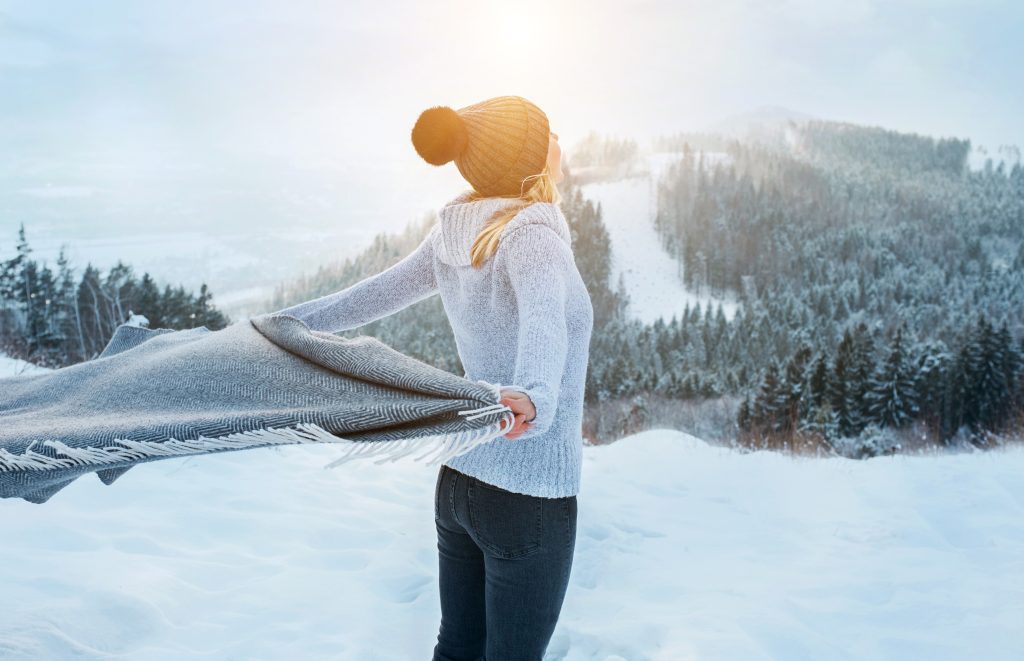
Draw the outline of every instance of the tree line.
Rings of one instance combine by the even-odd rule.
[[[89,262],[78,279],[61,246],[55,270],[33,259],[23,223],[19,230],[15,256],[0,262],[0,351],[44,367],[59,368],[94,358],[103,350],[117,327],[134,315],[143,315],[149,328],[185,329],[205,326],[215,331],[231,322],[212,303],[213,296],[204,282],[197,296],[180,286],[164,285],[163,290],[147,272],[140,278],[135,275],[132,267],[119,261],[104,275]]]
[[[708,364],[719,387],[704,392],[733,392],[744,396],[736,418],[737,434],[769,443],[809,433],[834,444],[919,422],[932,442],[947,443],[960,434],[982,444],[989,433],[1021,430],[1024,309],[1024,167],[999,165],[972,172],[967,166],[970,141],[932,138],[871,127],[817,121],[788,127],[793,140],[785,146],[719,141],[727,156],[707,165],[704,153],[683,144],[679,159],[660,185],[657,225],[667,248],[681,260],[686,284],[742,298],[744,306],[732,323],[746,344],[742,349],[728,342],[716,355],[754,378],[746,382]]]
[[[915,346],[906,335],[906,324],[901,324],[883,351],[876,351],[874,340],[864,321],[845,331],[832,356],[825,351],[814,354],[811,346],[803,344],[783,365],[770,360],[756,395],[749,392],[737,411],[737,425],[745,440],[783,442],[806,441],[808,436],[823,443],[846,445],[845,453],[868,455],[894,449],[898,436],[882,437],[882,430],[906,430],[917,422],[922,432],[943,445],[960,436],[980,447],[992,444],[991,434],[1008,434],[1024,430],[1024,340],[1015,343],[1005,323],[997,329],[982,314],[952,348],[937,340]]]

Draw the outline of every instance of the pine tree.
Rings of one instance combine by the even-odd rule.
[[[45,264],[39,273],[36,291],[37,299],[35,304],[38,311],[39,321],[37,335],[33,338],[38,350],[37,364],[49,367],[60,366],[63,340],[59,319],[55,311],[55,302],[57,286],[53,273]]]
[[[858,433],[863,429],[870,417],[868,409],[868,393],[870,389],[872,375],[875,371],[874,350],[874,341],[867,326],[864,322],[858,322],[853,336],[854,340],[852,356],[852,379],[850,383],[850,390],[852,397],[852,402],[857,411],[857,421],[853,428],[854,433]]]
[[[44,292],[40,291],[38,263],[28,257],[32,251],[26,237],[24,223],[19,230],[14,276],[15,280],[14,299],[21,312],[23,324],[20,334],[23,338],[28,356],[31,360],[38,361],[41,357],[41,343],[46,332],[46,309]]]
[[[952,389],[952,395],[954,399],[954,427],[966,426],[975,442],[980,437],[988,422],[989,404],[999,381],[992,358],[989,354],[990,348],[986,337],[988,324],[984,316],[980,314],[975,326],[965,333],[956,361]]]
[[[212,306],[213,294],[210,292],[206,283],[202,283],[199,296],[195,300],[194,304],[193,321],[194,327],[204,326],[212,330],[216,330],[222,328],[226,325],[226,320],[223,314],[218,310]]]
[[[905,322],[896,331],[890,351],[884,363],[872,379],[867,396],[869,421],[883,426],[900,427],[910,422],[919,412],[913,360],[906,350],[904,336]]]
[[[738,407],[736,419],[736,425],[741,432],[750,432],[752,421],[752,402],[748,393]]]
[[[146,316],[150,328],[167,328],[161,306],[160,291],[155,282],[148,272],[144,272],[139,284],[136,298],[133,304],[133,312]]]
[[[783,379],[779,386],[779,391],[777,405],[779,415],[777,429],[788,434],[796,429],[805,412],[806,404],[803,400],[806,365],[811,355],[811,348],[803,344],[795,353],[788,363]]]
[[[778,375],[778,366],[774,359],[771,359],[765,371],[761,386],[753,404],[751,417],[754,424],[760,428],[775,431],[780,415],[779,403],[780,399],[780,381]]]
[[[810,382],[810,396],[812,405],[814,409],[819,409],[827,402],[829,393],[831,389],[830,378],[831,374],[829,370],[827,357],[825,352],[821,352],[815,361]]]
[[[830,403],[835,416],[838,433],[843,436],[852,436],[859,430],[861,419],[859,413],[859,404],[855,397],[855,390],[853,386],[855,379],[855,375],[853,366],[854,356],[853,338],[847,328],[837,349],[833,375],[831,381]]]
[[[923,348],[917,359],[915,368],[917,376],[919,416],[925,423],[934,438],[944,442],[953,435],[955,428],[951,421],[951,399],[949,398],[952,366],[952,358],[945,344],[940,341],[930,341]]]
[[[980,369],[976,372],[974,385],[978,393],[978,423],[982,428],[993,431],[1000,431],[1009,412],[1010,394],[1009,368],[1013,361],[1011,354],[1012,350],[1008,334],[1002,337],[985,318],[981,317],[978,322],[977,337],[979,347]]]
[[[64,246],[61,246],[58,258],[58,283],[56,297],[56,313],[60,321],[64,346],[64,350],[61,359],[61,365],[71,364],[84,360],[86,354],[78,305],[73,271],[65,254]]]

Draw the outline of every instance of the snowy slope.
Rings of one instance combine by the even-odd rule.
[[[584,197],[601,204],[604,222],[610,235],[612,251],[612,285],[616,285],[621,273],[630,301],[630,313],[647,324],[662,316],[667,323],[675,313],[679,318],[688,304],[692,310],[699,302],[703,310],[721,302],[726,319],[732,319],[738,304],[733,300],[716,298],[690,291],[683,285],[680,263],[665,250],[653,224],[657,211],[657,183],[669,164],[681,159],[681,153],[644,153],[640,157],[642,175],[616,181],[598,181],[580,186]],[[709,166],[721,158],[710,154],[705,160]]]
[[[1024,644],[1024,449],[933,458],[797,459],[769,452],[741,454],[674,431],[654,430],[605,446],[585,447],[576,554],[566,601],[546,658],[573,660],[712,660],[1016,659]],[[323,471],[334,454],[329,447],[286,447],[163,461],[137,467],[109,488],[92,476],[80,479],[43,505],[0,499],[4,535],[0,559],[0,659],[271,659],[396,660],[429,658],[438,625],[437,558],[432,499],[437,468],[406,460],[378,465],[366,460]]]

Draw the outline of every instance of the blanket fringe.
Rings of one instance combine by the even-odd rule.
[[[424,462],[428,465],[435,465],[465,453],[477,446],[505,434],[514,423],[514,414],[507,405],[496,404],[476,409],[458,412],[460,415],[471,413],[465,419],[472,419],[484,415],[502,412],[501,419],[483,428],[452,433],[388,441],[356,443],[346,449],[341,456],[323,467],[332,468],[356,458],[375,456],[382,456],[374,464],[390,462],[425,449],[419,456],[413,457],[414,461]]]
[[[114,439],[119,446],[73,448],[58,440],[45,440],[40,444],[52,448],[63,456],[51,457],[31,449],[40,441],[32,441],[23,454],[17,455],[0,448],[0,472],[47,470],[88,466],[100,467],[148,458],[192,455],[221,450],[237,450],[265,446],[314,443],[329,443],[346,447],[341,457],[324,467],[330,468],[353,459],[365,457],[381,457],[374,464],[395,460],[421,450],[427,450],[413,460],[436,464],[464,453],[478,445],[504,434],[514,421],[514,415],[509,407],[497,404],[459,412],[468,415],[466,419],[502,412],[502,418],[483,428],[459,432],[384,441],[355,441],[339,437],[312,423],[300,423],[293,427],[258,429],[213,438],[202,436],[193,440],[141,441]]]
[[[435,465],[465,453],[477,446],[505,434],[514,423],[514,413],[510,407],[501,403],[501,385],[483,380],[475,381],[489,389],[497,403],[473,409],[459,411],[458,415],[464,415],[468,421],[481,416],[502,413],[501,419],[490,425],[480,429],[422,437],[370,443],[358,443],[346,449],[339,458],[324,466],[324,468],[333,468],[356,458],[371,456],[382,456],[374,464],[394,461],[425,448],[426,452],[414,458],[415,461],[424,461],[429,465]]]

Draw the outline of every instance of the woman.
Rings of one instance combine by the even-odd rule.
[[[581,462],[583,393],[593,316],[590,298],[574,262],[568,224],[560,209],[561,149],[543,111],[522,97],[501,96],[456,110],[441,105],[422,111],[412,130],[412,145],[427,162],[439,166],[452,161],[472,187],[445,205],[427,237],[412,253],[393,266],[342,291],[280,311],[302,319],[313,329],[338,332],[381,318],[439,292],[468,378],[501,385],[501,400],[516,416],[507,434],[443,463],[435,487],[435,521],[438,539],[441,622],[433,660],[540,660],[555,628],[566,590],[574,551]]]

